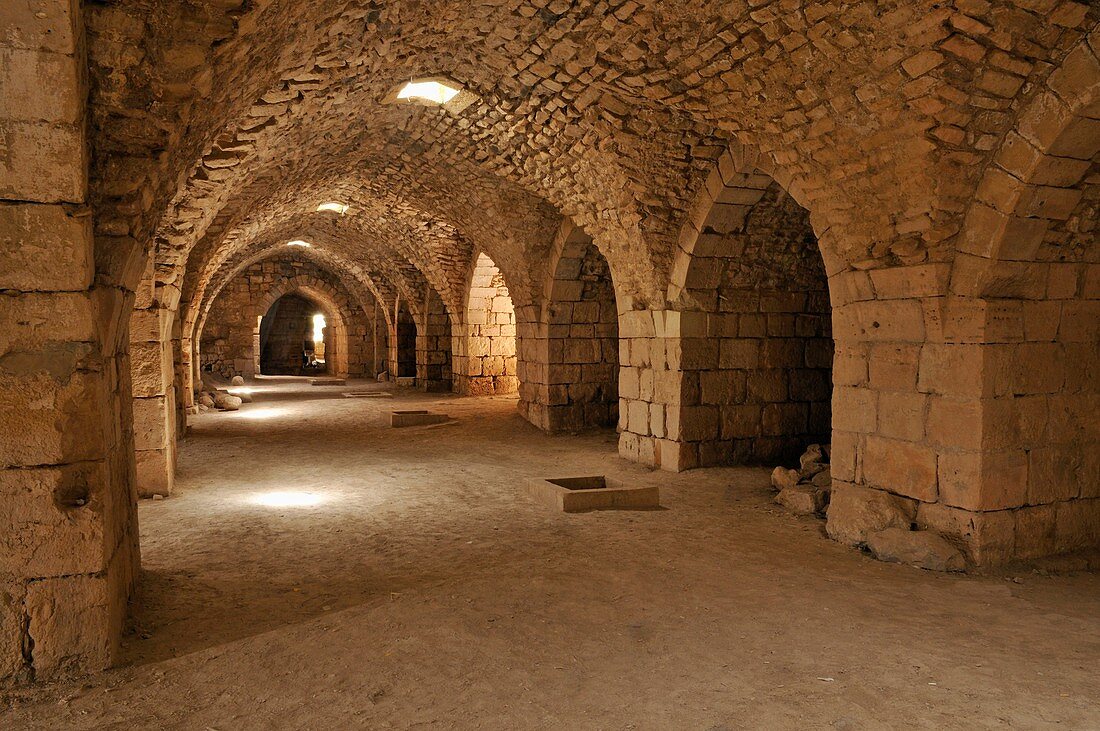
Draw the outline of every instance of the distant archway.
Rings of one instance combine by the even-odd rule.
[[[285,295],[274,302],[266,313],[260,317],[259,332],[259,375],[307,375],[317,373],[330,373],[332,364],[327,355],[332,352],[332,329],[326,325],[333,315],[324,311],[318,304],[303,296],[294,293]]]

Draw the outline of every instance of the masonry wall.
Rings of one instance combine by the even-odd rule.
[[[120,288],[95,284],[93,216],[88,206],[85,101],[88,89],[79,2],[51,2],[47,14],[35,3],[8,3],[0,13],[0,137],[6,146],[0,157],[0,299],[0,423],[0,629],[0,685],[17,680],[45,680],[106,667],[115,655],[126,605],[138,567],[131,397],[127,323],[135,295]]]
[[[137,305],[130,317],[130,353],[136,473],[136,484],[139,497],[166,496],[172,492],[176,465],[176,444],[181,425],[178,416],[174,357],[179,345],[178,322],[169,302],[164,301],[164,291],[157,293],[153,271],[153,263],[151,257],[137,289]]]
[[[267,375],[301,375],[307,372],[303,366],[303,353],[306,340],[313,341],[313,316],[318,313],[325,314],[321,306],[305,297],[289,294],[279,298],[264,316],[261,326],[260,353],[261,373]],[[331,341],[332,326],[325,326],[325,337]],[[325,318],[333,319],[330,312]]]
[[[681,373],[679,440],[691,443],[692,461],[699,465],[758,463],[773,464],[794,462],[808,444],[829,441],[832,357],[831,314],[826,274],[807,213],[775,183],[768,183],[745,218],[738,204],[718,201],[710,213],[688,269],[682,303],[687,309],[681,313],[680,365]]]
[[[205,320],[200,339],[200,362],[202,370],[212,369],[225,379],[234,375],[255,376],[258,357],[258,319],[267,313],[267,301],[276,287],[287,287],[290,291],[300,287],[328,293],[332,303],[317,303],[323,311],[327,309],[328,326],[335,336],[340,324],[334,320],[337,315],[346,330],[347,374],[354,377],[373,376],[374,318],[374,302],[368,304],[369,312],[364,312],[362,303],[351,296],[336,276],[302,256],[287,255],[253,264],[232,279],[216,297]],[[333,348],[343,347],[342,343],[333,343]]]
[[[550,431],[567,431],[614,426],[620,415],[619,322],[614,287],[607,262],[590,239],[575,229],[561,245],[560,255],[553,264],[551,281],[547,284],[548,300],[537,323],[523,324],[520,341],[520,369],[522,380],[520,412],[535,425]],[[630,374],[626,374],[626,387],[630,387]]]
[[[516,316],[512,300],[502,274],[494,262],[486,254],[481,254],[476,261],[471,281],[464,322],[456,323],[457,330],[452,339],[454,350],[453,362],[455,392],[468,395],[484,395],[514,393],[518,389],[516,346]]]
[[[418,388],[431,392],[447,392],[453,389],[451,337],[452,333],[452,322],[444,304],[438,294],[430,288],[425,297],[421,310],[421,320],[418,324],[416,336],[416,384]]]

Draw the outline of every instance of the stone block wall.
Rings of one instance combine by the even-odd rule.
[[[421,321],[417,324],[416,349],[416,386],[422,390],[433,392],[446,392],[452,390],[453,384],[451,358],[452,354],[451,338],[453,328],[451,319],[442,300],[434,290],[429,288],[421,309]]]
[[[0,442],[0,685],[22,680],[46,680],[104,668],[113,660],[138,562],[135,510],[133,436],[126,318],[134,294],[95,282],[93,217],[88,206],[85,101],[88,92],[80,3],[66,0],[45,4],[16,0],[0,9],[0,136],[7,148],[0,158],[0,297],[0,415],[4,437]]]
[[[668,300],[673,310],[629,310],[620,318],[621,358],[620,450],[627,457],[672,470],[719,464],[794,462],[809,443],[829,441],[833,349],[828,280],[807,213],[769,176],[750,165],[737,165],[728,153],[720,158],[698,197],[681,234],[680,249],[672,269]]]
[[[452,363],[454,372],[454,388],[457,393],[468,395],[485,395],[515,393],[518,387],[515,308],[502,274],[491,258],[482,253],[476,260],[471,280],[464,322],[456,322],[456,330],[452,339],[454,350]]]
[[[634,382],[630,370],[620,370],[620,332],[615,292],[607,262],[590,239],[577,229],[566,230],[559,244],[559,255],[552,265],[546,304],[540,311],[532,307],[533,321],[521,323],[519,368],[522,380],[520,412],[535,425],[550,431],[565,431],[614,426],[620,417],[620,379],[628,390]]]
[[[259,369],[259,323],[273,302],[286,294],[296,294],[313,301],[326,317],[331,343],[326,346],[326,359],[331,358],[333,374],[355,376],[374,376],[374,302],[363,304],[350,295],[337,276],[302,255],[286,254],[252,264],[240,272],[219,292],[202,324],[199,351],[202,370],[213,369],[224,378],[255,375]]]
[[[288,294],[279,298],[269,309],[262,322],[259,346],[260,356],[260,372],[266,375],[301,375],[305,372],[303,368],[303,353],[305,341],[314,335],[313,316],[320,310],[318,305],[298,295]],[[326,340],[332,341],[332,327],[326,325],[325,332]]]
[[[170,495],[174,484],[178,422],[177,396],[174,380],[175,374],[174,355],[180,338],[172,332],[176,323],[171,302],[164,301],[165,291],[156,292],[151,258],[139,285],[136,305],[130,317],[130,355],[137,490],[139,497],[150,497],[155,494]]]

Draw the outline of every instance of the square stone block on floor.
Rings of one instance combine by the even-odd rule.
[[[435,413],[425,410],[396,410],[391,412],[390,421],[390,426],[396,428],[428,425],[442,423],[448,421],[449,417],[445,414]]]
[[[313,386],[337,386],[346,385],[346,379],[340,378],[315,378],[310,380],[310,384]]]
[[[606,509],[659,509],[659,487],[629,487],[616,480],[610,480],[600,475],[568,478],[532,479],[528,482],[528,493],[541,502],[564,512],[579,512]]]

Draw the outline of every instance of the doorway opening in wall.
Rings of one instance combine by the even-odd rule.
[[[397,378],[416,378],[416,349],[417,331],[414,319],[406,303],[402,301],[399,305],[396,327],[396,344]]]
[[[833,348],[830,299],[823,259],[807,213],[780,185],[765,175],[753,174],[733,180],[716,200],[701,228],[684,277],[677,304],[681,312],[682,397],[694,402],[682,410],[679,427],[693,465],[742,464],[797,464],[808,444],[827,444],[830,440]]]
[[[589,237],[578,230],[564,246],[554,269],[548,313],[546,428],[554,432],[614,427],[618,420],[620,396],[618,314],[615,290],[607,261]]]
[[[276,300],[261,319],[259,334],[260,373],[264,375],[303,375],[326,374],[329,370],[327,354],[331,348],[328,318],[319,308],[317,304],[299,294],[287,294]]]

